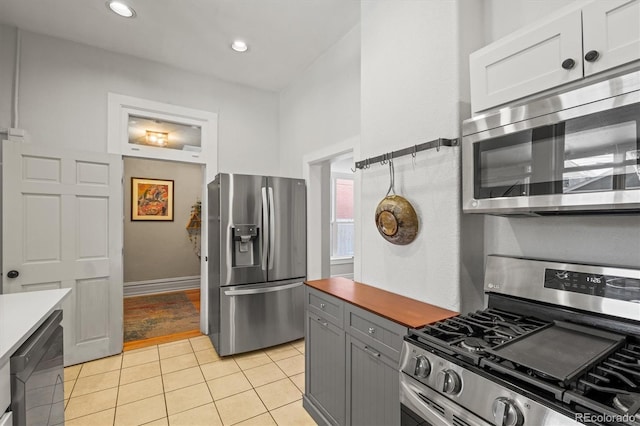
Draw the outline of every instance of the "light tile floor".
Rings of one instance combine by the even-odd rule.
[[[304,340],[249,353],[221,358],[215,351],[207,335],[198,337],[126,352],[122,354],[65,368],[65,420],[67,426],[138,425],[223,425],[292,426],[316,424],[303,408],[301,400],[304,389]]]

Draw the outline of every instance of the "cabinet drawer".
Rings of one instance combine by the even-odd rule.
[[[344,313],[344,302],[339,299],[322,292],[306,286],[306,302],[308,311],[321,316],[342,329],[344,328]]]
[[[386,319],[367,311],[352,305],[347,305],[347,320],[345,325],[348,333],[356,337],[367,345],[392,359],[395,362],[399,361],[400,354],[403,338],[407,333],[407,328],[401,325]]]

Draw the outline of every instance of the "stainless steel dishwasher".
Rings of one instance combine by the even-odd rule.
[[[14,426],[33,425],[43,425],[50,426],[64,424],[64,380],[63,347],[62,310],[55,310],[45,321],[12,356],[10,361],[11,377],[11,408]]]

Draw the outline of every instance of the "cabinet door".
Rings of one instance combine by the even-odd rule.
[[[308,312],[307,319],[306,347],[305,351],[306,359],[306,394],[323,413],[328,420],[341,425],[345,424],[345,335],[344,331],[320,316]]]
[[[585,57],[584,68],[585,76],[593,74],[621,65],[640,59],[640,0],[614,0],[610,1],[596,1],[584,7],[583,12],[584,48]],[[591,52],[597,52],[597,57],[591,60],[595,55],[586,56]]]
[[[366,344],[351,336],[347,335],[347,390],[348,394],[347,411],[350,416],[348,424],[355,426],[394,425],[400,424],[399,381],[399,373],[398,364]]]
[[[582,78],[583,72],[582,59],[581,10],[574,10],[552,21],[543,23],[523,29],[471,54],[470,59],[471,90],[472,108],[474,112],[481,111]],[[563,68],[563,62],[570,59],[574,61],[572,67]]]

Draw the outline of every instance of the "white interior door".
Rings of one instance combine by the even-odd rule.
[[[64,348],[65,365],[71,365],[121,352],[123,339],[122,258],[122,158],[118,155],[56,150],[20,142],[3,141],[3,290],[8,293],[70,287],[73,291],[63,304]]]

